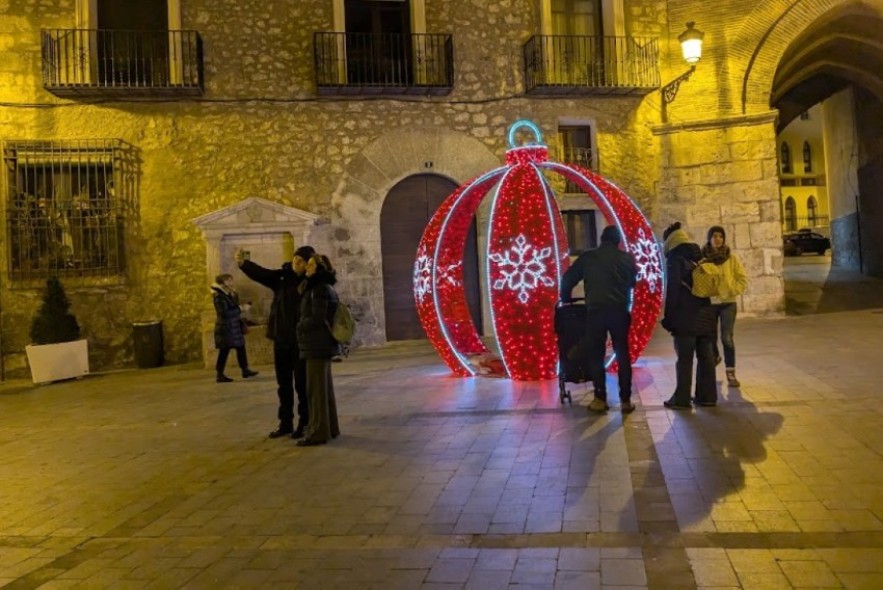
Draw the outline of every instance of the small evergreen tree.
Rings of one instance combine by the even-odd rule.
[[[66,296],[63,286],[57,277],[52,277],[47,280],[47,286],[42,305],[33,320],[30,331],[31,340],[33,344],[50,344],[74,341],[80,339],[80,329],[76,317],[70,313],[70,302]]]

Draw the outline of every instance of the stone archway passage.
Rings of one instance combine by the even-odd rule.
[[[426,337],[417,315],[413,291],[413,272],[415,256],[424,229],[442,201],[457,188],[457,184],[442,176],[431,174],[418,174],[404,179],[392,188],[384,201],[380,218],[385,320],[387,341],[422,339]],[[464,278],[468,304],[474,324],[480,329],[482,325],[481,316],[476,230],[474,220],[466,246],[464,265]]]

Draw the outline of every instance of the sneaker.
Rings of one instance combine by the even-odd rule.
[[[242,372],[242,377],[244,378],[248,378],[256,376],[259,374],[257,371],[253,371],[249,369],[247,369]]]
[[[727,383],[729,387],[740,387],[740,383],[735,374],[735,369],[727,369],[726,371]]]
[[[622,400],[621,403],[621,413],[626,414],[633,412],[636,408],[635,404],[629,400]]]
[[[216,382],[218,383],[222,383],[231,382],[234,380],[222,374],[218,374],[216,378]]]
[[[664,401],[663,404],[666,408],[672,409],[683,410],[688,410],[692,408],[692,407],[689,403],[685,404],[677,403],[673,397]]]
[[[588,410],[593,412],[603,413],[609,410],[609,406],[606,401],[599,398],[594,398],[588,406]]]

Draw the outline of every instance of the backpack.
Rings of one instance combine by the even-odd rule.
[[[352,341],[355,330],[355,321],[349,309],[344,303],[339,301],[332,320],[331,329],[332,336],[338,343],[346,345]]]
[[[708,298],[719,297],[724,279],[722,269],[717,265],[704,259],[697,262],[693,263],[691,292],[694,296],[702,298]]]

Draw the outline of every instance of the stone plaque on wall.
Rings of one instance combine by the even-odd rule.
[[[272,347],[263,337],[273,295],[270,290],[248,279],[239,269],[234,260],[234,254],[239,249],[244,250],[252,261],[266,268],[275,269],[290,261],[296,247],[310,242],[313,227],[319,219],[317,215],[256,197],[251,197],[229,207],[196,218],[192,221],[202,231],[206,241],[206,287],[212,282],[218,274],[232,274],[241,302],[251,302],[252,308],[243,316],[253,325],[247,338],[247,345],[250,364],[272,364]],[[216,356],[213,337],[215,316],[210,297],[206,296],[206,309],[202,315],[203,356],[206,367],[213,367]]]

